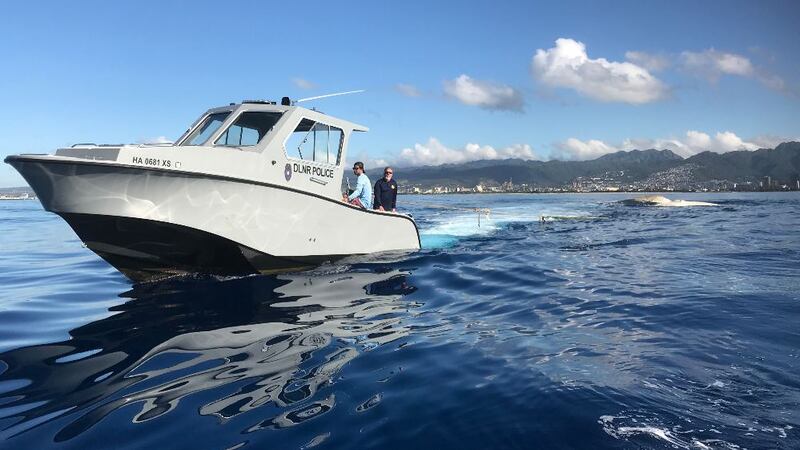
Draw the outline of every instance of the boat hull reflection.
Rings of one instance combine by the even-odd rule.
[[[199,414],[225,420],[261,407],[275,415],[250,426],[245,432],[267,428],[283,428],[325,413],[336,405],[333,394],[320,392],[333,383],[344,366],[364,351],[406,336],[410,330],[401,321],[406,310],[415,305],[402,298],[416,289],[407,285],[407,273],[394,270],[383,273],[351,272],[322,275],[310,274],[250,277],[224,280],[210,278],[190,280],[177,279],[155,284],[138,286],[122,295],[133,299],[112,309],[117,314],[70,331],[72,339],[59,343],[20,348],[0,354],[0,386],[13,386],[0,392],[0,440],[12,439],[43,423],[57,422],[59,430],[53,439],[58,442],[72,439],[117,410],[129,405],[136,405],[133,423],[148,421],[173,411],[187,396],[217,397],[199,407]]]

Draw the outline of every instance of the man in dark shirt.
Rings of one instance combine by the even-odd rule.
[[[375,210],[396,212],[397,185],[396,181],[392,179],[393,175],[393,169],[390,167],[386,167],[384,171],[384,177],[376,181],[374,188],[374,197],[373,206]]]

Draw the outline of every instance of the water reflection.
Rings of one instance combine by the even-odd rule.
[[[43,423],[59,420],[66,423],[55,436],[56,442],[71,439],[126,405],[137,405],[132,422],[144,422],[168,413],[188,396],[210,392],[214,398],[199,407],[199,414],[226,420],[253,409],[263,407],[275,408],[275,416],[244,431],[287,427],[323,414],[335,406],[334,394],[318,395],[319,390],[335,382],[340,369],[362,352],[406,335],[409,329],[402,324],[403,312],[416,305],[400,299],[416,289],[407,284],[407,273],[393,270],[250,277],[235,279],[172,280],[158,284],[139,286],[121,295],[132,299],[112,309],[116,315],[71,330],[72,339],[59,343],[20,348],[0,354],[0,440],[11,438]]]

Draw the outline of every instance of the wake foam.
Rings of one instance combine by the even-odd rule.
[[[663,196],[653,195],[648,195],[620,201],[623,204],[627,206],[648,206],[671,207],[705,206],[719,206],[718,204],[707,202],[683,200],[680,199],[676,200],[671,200]]]
[[[420,234],[423,248],[442,248],[454,246],[461,238],[490,235],[510,224],[517,223],[540,223],[563,221],[591,221],[599,218],[580,211],[556,207],[538,208],[534,205],[526,205],[522,207],[506,207],[494,208],[487,212],[445,211],[426,215],[429,223],[421,227]]]
[[[661,426],[643,423],[635,417],[603,415],[597,420],[605,432],[616,439],[627,440],[638,437],[649,437],[666,443],[674,448],[710,450],[716,448],[721,448],[733,450],[741,448],[732,443],[719,439],[700,439],[690,436],[695,430],[682,431],[679,427],[671,429]],[[622,425],[618,422],[628,422],[628,425]]]

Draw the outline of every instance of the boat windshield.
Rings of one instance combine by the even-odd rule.
[[[181,145],[202,145],[215,132],[216,132],[225,120],[231,113],[231,111],[223,111],[225,112],[214,113],[207,116],[203,121]]]
[[[215,141],[215,145],[244,147],[257,145],[262,139],[274,126],[282,116],[282,112],[248,111],[242,113],[230,127]]]

